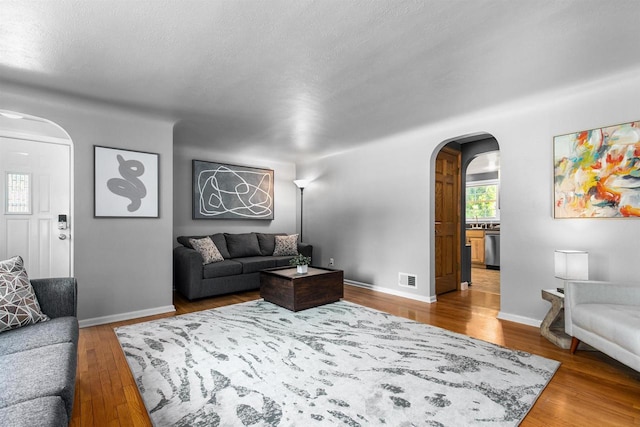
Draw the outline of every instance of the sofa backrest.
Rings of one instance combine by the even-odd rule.
[[[246,257],[261,256],[261,251],[256,233],[247,233],[235,234],[225,233],[225,237],[227,245],[231,258],[239,258]]]
[[[225,259],[234,258],[256,256],[272,256],[275,248],[275,236],[286,236],[286,233],[253,233],[217,233],[209,236]],[[188,248],[194,249],[188,239],[200,239],[208,236],[181,236],[177,237],[177,242]]]
[[[286,236],[286,233],[256,233],[261,251],[261,255],[266,256],[272,256],[275,249],[275,236]]]

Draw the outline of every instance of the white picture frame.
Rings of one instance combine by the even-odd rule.
[[[94,145],[94,218],[159,218],[159,154]]]

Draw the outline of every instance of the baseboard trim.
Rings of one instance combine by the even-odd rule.
[[[165,306],[142,310],[99,317],[86,319],[79,321],[79,327],[82,328],[100,325],[127,320],[167,313],[174,312],[176,311],[174,305]]]
[[[366,283],[356,281],[352,280],[344,280],[345,283],[354,286],[372,290],[401,297],[419,301],[428,303],[432,303],[436,302],[436,298],[434,296],[430,297],[426,297],[405,292],[393,289],[378,286]]]
[[[535,319],[517,315],[507,313],[500,311],[498,314],[497,318],[501,320],[505,320],[540,328],[542,321]]]

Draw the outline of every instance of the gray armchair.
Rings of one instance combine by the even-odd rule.
[[[580,341],[584,342],[639,372],[640,370],[640,284],[590,281],[586,282],[568,282],[565,288],[565,332],[572,337],[571,353],[575,352]]]

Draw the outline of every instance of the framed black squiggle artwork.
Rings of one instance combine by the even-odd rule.
[[[95,145],[94,150],[94,217],[102,217],[115,218],[120,217],[159,218],[159,154],[100,146]]]
[[[270,169],[265,169],[211,162],[197,160],[193,160],[193,219],[254,219],[274,220],[274,171]]]

